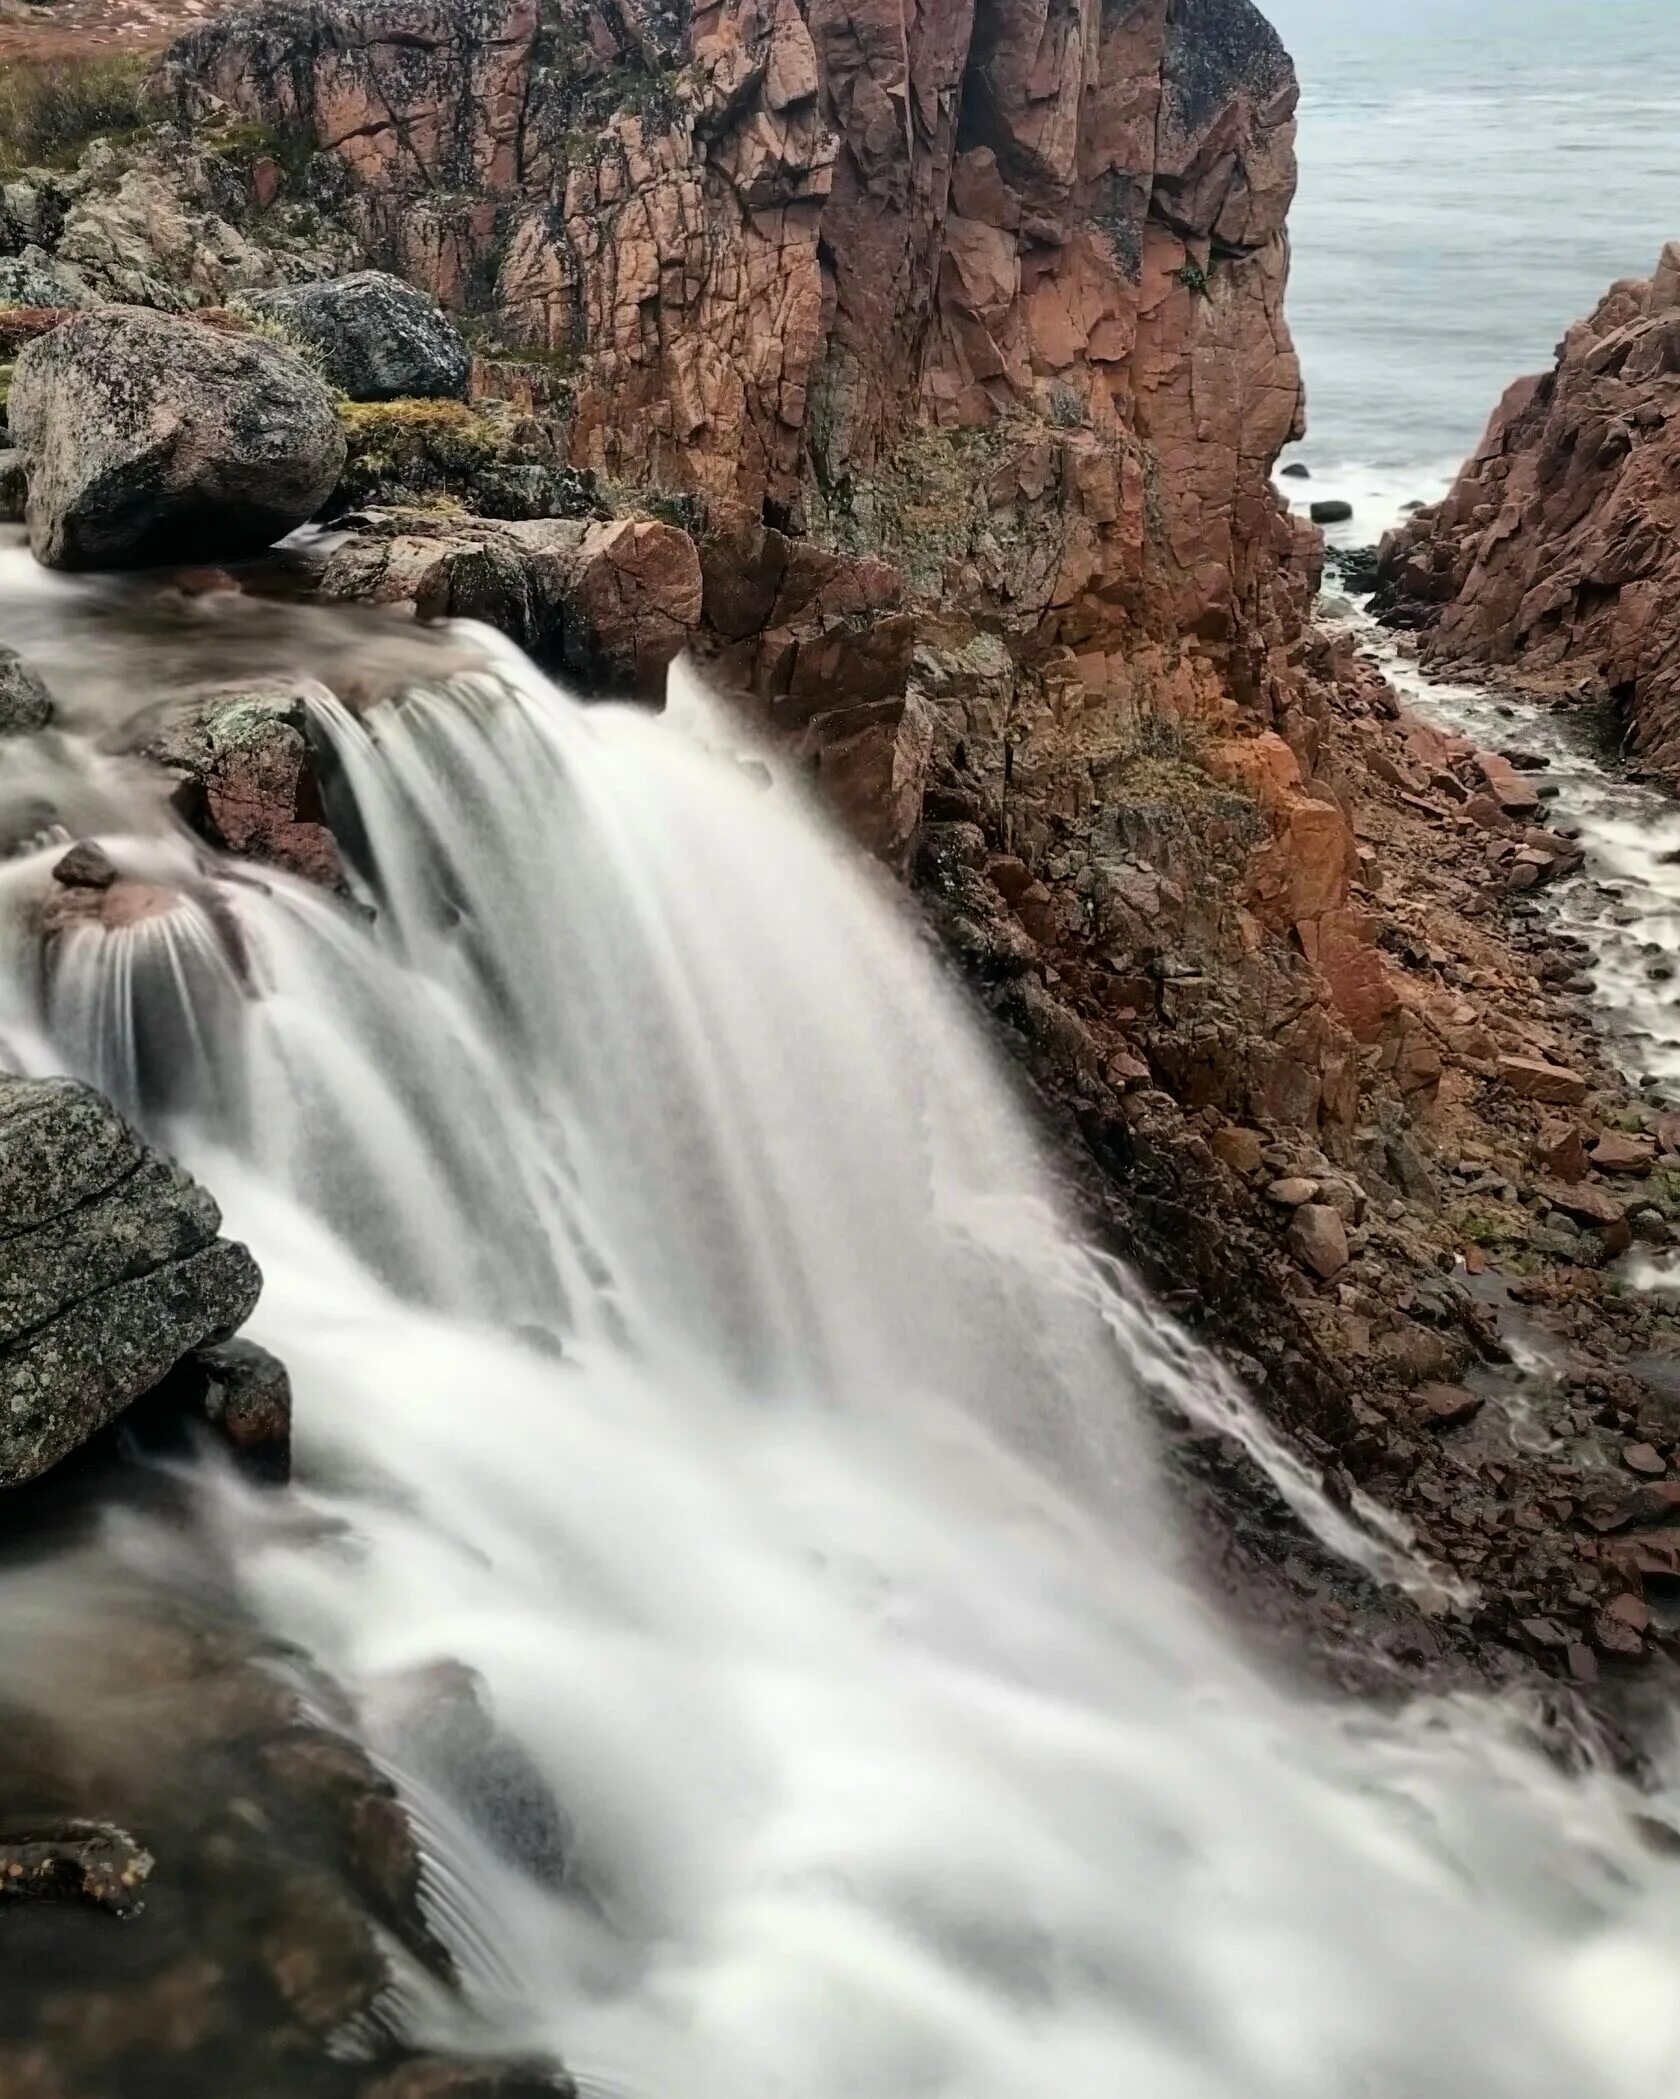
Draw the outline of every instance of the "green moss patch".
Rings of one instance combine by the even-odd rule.
[[[470,507],[475,483],[489,468],[537,463],[501,415],[454,400],[415,400],[374,403],[341,402],[338,412],[348,443],[347,465],[334,503],[340,508],[353,508],[372,503],[424,503],[459,499]]]

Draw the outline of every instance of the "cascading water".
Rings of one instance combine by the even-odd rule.
[[[642,2099],[1004,2099],[1042,2088],[1063,2099],[1640,2094],[1680,2061],[1680,2011],[1667,1972],[1680,1923],[1680,1878],[1634,1819],[1667,1809],[1594,1767],[1570,1780],[1534,1753],[1519,1711],[1458,1700],[1387,1716],[1288,1696],[1249,1665],[1176,1568],[1171,1518],[1155,1494],[1145,1393],[1244,1433],[1308,1515],[1385,1577],[1420,1575],[1397,1533],[1335,1516],[1177,1331],[1066,1235],[999,1078],[904,918],[792,797],[709,740],[694,696],[661,719],[576,707],[492,637],[461,636],[485,661],[365,712],[322,706],[356,903],[216,860],[138,802],[78,733],[44,760],[58,805],[94,811],[108,853],[151,902],[123,926],[69,931],[45,972],[31,918],[51,850],[0,869],[0,1038],[26,1063],[95,1077],[205,1177],[268,1275],[255,1333],[288,1359],[298,1396],[299,1484],[265,1497],[206,1468],[196,1492],[254,1610],[350,1689],[365,1738],[401,1784],[427,1846],[429,1907],[463,1967],[468,2013],[416,1993],[415,2027],[560,2051],[587,2088]],[[500,1749],[461,1748],[439,1687],[464,1668],[481,1684]]]

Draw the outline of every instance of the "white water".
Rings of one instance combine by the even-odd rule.
[[[128,1101],[212,1186],[269,1277],[254,1333],[287,1357],[298,1393],[299,1486],[266,1498],[207,1473],[203,1496],[255,1610],[340,1677],[426,1834],[432,1906],[470,1981],[466,2035],[558,2048],[589,2089],[647,2099],[1308,2099],[1643,2095],[1680,2065],[1680,1877],[1638,1837],[1629,1790],[1595,1768],[1571,1781],[1537,1758],[1518,1711],[1455,1701],[1387,1718],[1289,1695],[1251,1668],[1176,1571],[1171,1519],[1155,1491],[1145,1392],[1265,1441],[1240,1399],[1157,1313],[1068,1239],[990,1060],[896,907],[782,790],[704,747],[705,717],[577,710],[497,643],[497,674],[326,723],[368,838],[359,873],[372,920],[289,881],[219,866],[148,814],[102,833],[123,871],[179,890],[176,909],[125,935],[80,934],[44,990],[24,922],[53,852],[0,869],[0,1037],[37,1067],[84,1070]],[[514,1761],[452,1757],[438,1736],[438,1669],[475,1670]],[[1338,1541],[1391,1576],[1412,1571],[1398,1540],[1342,1524]],[[417,1999],[411,2016],[432,2031],[463,2015]]]

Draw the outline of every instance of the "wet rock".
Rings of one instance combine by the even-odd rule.
[[[219,1214],[209,1196],[176,1168],[145,1149],[114,1109],[91,1090],[66,1080],[0,1079],[0,1486],[17,1486],[47,1471],[149,1391],[195,1346],[230,1334],[251,1314],[261,1278],[246,1249],[218,1239]]]
[[[79,569],[226,558],[263,549],[315,515],[335,487],[345,460],[345,441],[328,390],[298,358],[267,343],[136,308],[114,307],[75,317],[25,347],[18,360],[10,398],[11,428],[29,476],[28,522],[33,552],[46,565]]]
[[[580,677],[644,689],[654,688],[701,620],[704,583],[698,554],[690,534],[660,520],[641,519],[588,527],[574,556],[558,572],[562,661]]]
[[[64,887],[106,891],[119,880],[117,867],[95,841],[81,841],[69,849],[53,867],[53,879]]]
[[[1310,504],[1310,516],[1313,523],[1322,526],[1352,521],[1354,510],[1352,503],[1341,499],[1318,499]]]
[[[1295,461],[1282,466],[1279,471],[1283,478],[1306,480],[1311,478],[1310,468],[1303,462]]]
[[[1506,759],[1493,753],[1477,752],[1474,766],[1503,813],[1508,816],[1524,816],[1538,809],[1542,797],[1535,785]]]
[[[369,2013],[388,1982],[387,1970],[371,1923],[333,1876],[324,1872],[300,1872],[280,1891],[269,1920],[263,1953],[269,1980],[303,2031],[323,2039],[353,2020]]]
[[[1348,1265],[1350,1253],[1345,1223],[1337,1210],[1326,1204],[1307,1203],[1293,1211],[1287,1240],[1291,1253],[1306,1268],[1323,1280],[1330,1280]]]
[[[0,646],[0,737],[37,731],[51,724],[54,714],[53,698],[42,680],[15,651]]]
[[[425,1920],[420,1897],[422,1866],[418,1840],[393,1786],[354,1742],[321,1729],[294,1727],[260,1748],[260,1767],[288,1801],[309,1806],[313,1819],[332,1831],[334,1861],[358,1896],[429,1972],[445,1981],[455,1980],[454,1963]]]
[[[1620,1176],[1637,1178],[1647,1176],[1652,1172],[1655,1160],[1655,1146],[1652,1140],[1611,1133],[1601,1136],[1593,1146],[1589,1155],[1592,1166],[1601,1172]]]
[[[1462,1386],[1432,1383],[1418,1387],[1413,1397],[1419,1416],[1428,1426],[1444,1429],[1462,1426],[1481,1413],[1485,1400]]]
[[[292,1391],[285,1365],[266,1350],[244,1339],[196,1350],[192,1366],[204,1378],[203,1414],[245,1469],[255,1477],[271,1484],[285,1484],[291,1473]]]
[[[1626,1445],[1622,1452],[1622,1460],[1629,1470],[1644,1477],[1657,1478],[1666,1472],[1667,1464],[1659,1452],[1648,1441]]]
[[[1573,1106],[1585,1101],[1589,1083],[1582,1074],[1535,1058],[1504,1054],[1497,1061],[1498,1076],[1507,1086],[1522,1098],[1549,1105]]]
[[[135,744],[139,751],[180,778],[176,800],[185,818],[209,841],[243,857],[268,863],[328,889],[343,885],[343,865],[326,814],[308,735],[311,707],[332,697],[312,680],[278,681],[202,689],[173,704],[143,725]]]
[[[18,1832],[0,1825],[0,1899],[80,1899],[122,1917],[134,1916],[143,1909],[145,1885],[156,1862],[130,1835],[112,1825],[73,1821],[56,1828]]]
[[[1359,596],[1368,595],[1376,586],[1378,570],[1378,550],[1374,547],[1338,549],[1335,556],[1335,567],[1344,589]]]
[[[386,272],[366,271],[343,279],[239,295],[238,305],[274,322],[285,335],[311,350],[327,381],[355,402],[465,397],[470,374],[470,354],[459,330],[429,294]]]
[[[1263,1163],[1263,1140],[1258,1132],[1227,1123],[1212,1133],[1210,1143],[1215,1155],[1233,1172],[1245,1177],[1258,1173]]]

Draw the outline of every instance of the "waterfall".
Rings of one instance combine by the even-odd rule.
[[[206,1180],[268,1276],[253,1334],[288,1360],[298,1397],[298,1484],[266,1496],[208,1468],[197,1490],[253,1612],[333,1673],[423,1834],[430,1913],[462,1964],[466,2010],[416,1997],[415,2028],[557,2049],[590,2093],[680,2099],[1350,2099],[1580,2099],[1643,2092],[1680,2058],[1680,2009],[1669,1977],[1680,1882],[1635,1819],[1670,1811],[1592,1763],[1571,1778],[1538,1756],[1521,1707],[1459,1698],[1384,1713],[1285,1688],[1247,1658],[1186,1576],[1153,1451],[1156,1405],[1244,1437],[1308,1520],[1382,1579],[1426,1580],[1397,1526],[1332,1510],[1213,1364],[1068,1228],[994,1059],[901,902],[824,833],[795,788],[736,755],[689,685],[663,717],[573,703],[494,636],[458,636],[478,660],[364,710],[320,704],[350,898],[213,856],[150,809],[118,814],[100,757],[74,723],[55,762],[102,809],[101,843],[147,901],[125,924],[70,929],[44,968],[32,916],[61,839],[0,866],[0,1038],[30,1064],[93,1077]]]

